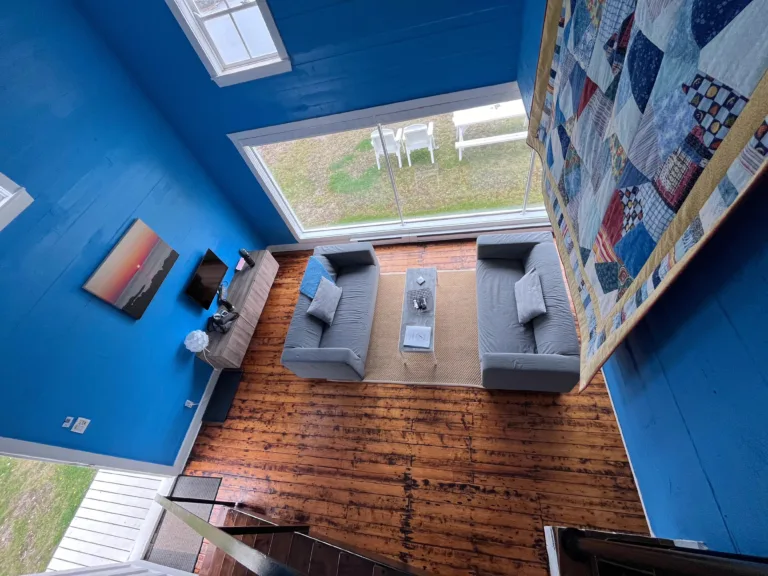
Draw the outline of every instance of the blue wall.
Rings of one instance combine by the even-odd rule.
[[[271,1],[270,7],[294,67],[292,72],[225,88],[217,88],[163,0],[78,0],[78,6],[111,45],[204,166],[226,192],[258,226],[263,238],[270,244],[290,243],[295,241],[226,134],[454,91],[507,82],[515,79],[523,0],[392,0],[382,3],[365,0],[331,0]]]
[[[524,0],[522,15],[523,24],[520,33],[520,46],[517,67],[517,79],[526,111],[530,118],[530,110],[535,84],[539,53],[546,6],[546,0]]]
[[[765,182],[740,206],[708,245],[701,251],[603,368],[652,528],[658,536],[702,540],[714,549],[768,557],[768,353],[768,242],[763,217],[768,211]]]
[[[207,312],[187,301],[182,292],[200,257],[209,246],[233,266],[240,246],[255,248],[264,243],[239,216],[77,10],[66,1],[26,0],[2,5],[0,17],[0,170],[28,190],[36,201],[0,234],[0,436],[164,464],[172,464],[194,412],[183,407],[185,399],[199,400],[212,369],[183,349],[182,340],[190,330],[203,327]],[[134,320],[83,291],[81,286],[136,217],[142,219],[179,253],[179,259],[140,322]],[[93,419],[85,435],[73,434],[60,426],[66,415]]]

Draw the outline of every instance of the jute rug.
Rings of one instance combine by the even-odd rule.
[[[405,354],[406,366],[399,352],[399,341],[405,281],[405,274],[382,274],[380,278],[371,339],[366,364],[366,382],[464,386],[480,387],[481,379],[478,351],[478,335],[475,272],[471,271],[439,271],[436,304],[435,351],[437,358],[436,367],[431,354]]]

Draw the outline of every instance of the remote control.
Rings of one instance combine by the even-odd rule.
[[[251,267],[255,266],[255,262],[248,251],[246,249],[242,248],[239,251],[239,253],[243,259],[248,265],[250,267]]]

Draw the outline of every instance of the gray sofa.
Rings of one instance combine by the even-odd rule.
[[[312,299],[300,293],[286,339],[281,361],[282,365],[298,376],[305,378],[356,381],[363,380],[365,373],[365,364],[370,340],[379,278],[379,264],[371,243],[361,243],[317,247],[313,254],[324,256],[327,260],[326,268],[331,267],[328,271],[337,274],[336,283],[342,290],[342,295],[331,327],[306,313]]]
[[[550,233],[530,233],[480,236],[477,241],[477,290],[479,346],[483,386],[487,388],[555,392],[569,392],[579,380],[579,349],[573,317],[567,296],[559,258]],[[547,312],[523,326],[518,321],[514,285],[530,269],[536,269],[539,274]]]

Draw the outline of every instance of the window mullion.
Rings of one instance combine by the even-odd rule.
[[[245,49],[249,56],[249,60],[253,60],[254,57],[249,48],[247,43],[244,38],[234,17],[232,13],[228,13],[228,14],[232,22]]]
[[[210,48],[210,50],[216,58],[219,70],[224,70],[226,66],[213,39],[209,33],[205,24],[207,20],[211,19],[211,16],[207,17],[194,12],[193,15],[198,23],[198,28],[205,37],[207,43]]]
[[[526,213],[529,196],[530,189],[534,166],[534,152],[535,151],[531,150],[531,156],[528,173],[525,192],[523,205],[521,215],[525,215]]]
[[[405,225],[403,217],[401,205],[392,167],[390,162],[389,155],[390,153],[386,145],[382,129],[381,123],[377,123],[377,127],[382,149],[384,153],[384,158],[387,168],[396,206],[398,213],[401,225]]]

